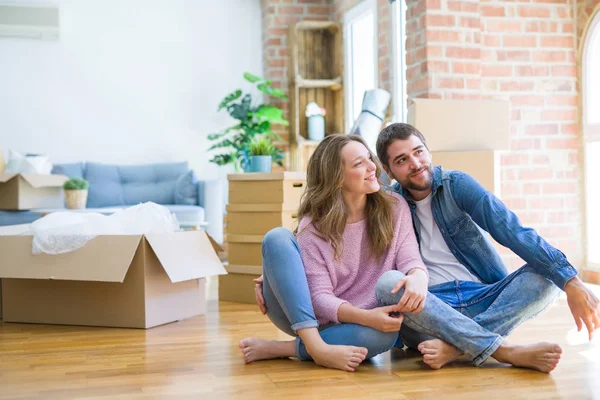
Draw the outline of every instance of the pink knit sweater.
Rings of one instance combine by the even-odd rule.
[[[406,274],[412,269],[417,268],[428,272],[421,258],[413,229],[410,211],[407,203],[402,197],[392,194],[398,201],[394,208],[394,236],[392,242],[379,260],[368,251],[369,245],[366,220],[346,225],[343,235],[343,250],[340,259],[335,261],[333,247],[320,237],[308,216],[300,221],[298,239],[315,313],[321,325],[330,322],[338,323],[338,308],[346,302],[363,309],[371,309],[378,306],[375,293],[377,280],[384,273],[391,270],[398,270]]]

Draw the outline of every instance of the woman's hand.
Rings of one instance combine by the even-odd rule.
[[[418,313],[422,311],[424,307],[426,298],[428,291],[428,276],[422,269],[412,269],[404,278],[400,279],[391,292],[396,294],[400,289],[404,287],[404,293],[397,305],[395,311],[403,312]]]
[[[260,310],[261,311],[263,315],[267,313],[267,310],[264,298],[262,289],[263,287],[263,276],[261,275],[260,277],[253,280],[255,284],[254,293],[255,291],[255,297]]]
[[[387,306],[375,308],[376,309],[367,310],[367,317],[365,323],[365,325],[383,332],[390,332],[399,331],[403,321],[403,316],[399,314],[396,316],[390,316],[390,313],[397,312],[397,304],[392,306]]]

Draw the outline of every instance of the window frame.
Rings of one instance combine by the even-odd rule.
[[[373,58],[374,72],[374,88],[379,86],[378,44],[377,4],[377,0],[364,0],[359,3],[344,13],[343,20],[344,32],[343,34],[344,40],[344,106],[346,131],[349,132],[354,124],[352,105],[354,100],[351,96],[353,95],[353,87],[352,74],[353,70],[352,61],[352,49],[350,25],[356,20],[362,16],[365,12],[372,11],[374,32],[373,38],[374,60]]]
[[[589,105],[589,94],[588,89],[590,85],[590,73],[593,69],[591,63],[591,59],[595,56],[600,60],[600,8],[596,8],[595,13],[592,17],[587,29],[584,40],[581,60],[582,70],[582,90],[581,94],[582,106],[582,134],[584,169],[584,202],[585,216],[584,220],[585,230],[585,236],[584,245],[586,266],[600,269],[600,262],[592,262],[590,259],[591,237],[591,221],[589,221],[589,209],[593,206],[589,188],[592,183],[590,178],[589,167],[591,157],[588,153],[588,144],[600,142],[600,121],[595,123],[590,123],[588,117],[590,113],[588,109]],[[595,71],[597,75],[596,80],[600,83],[600,72]]]
[[[406,15],[407,9],[406,0],[394,0],[390,3],[392,19],[392,85],[393,89],[392,98],[393,109],[392,122],[407,122],[408,99],[406,75]]]

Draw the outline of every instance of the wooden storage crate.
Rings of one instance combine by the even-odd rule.
[[[331,21],[302,21],[291,26],[288,37],[289,49],[288,86],[290,130],[289,134],[290,152],[290,166],[293,171],[306,171],[308,159],[318,142],[308,140],[307,127],[307,119],[305,113],[306,105],[311,102],[315,102],[326,109],[325,124],[325,134],[346,133],[344,127],[344,97],[343,93],[342,32],[341,24]]]

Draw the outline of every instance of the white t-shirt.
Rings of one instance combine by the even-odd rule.
[[[423,200],[415,202],[417,207],[416,214],[420,223],[420,249],[422,258],[429,272],[429,286],[431,286],[450,281],[458,280],[482,282],[454,257],[446,243],[433,217],[431,207],[431,194]]]

